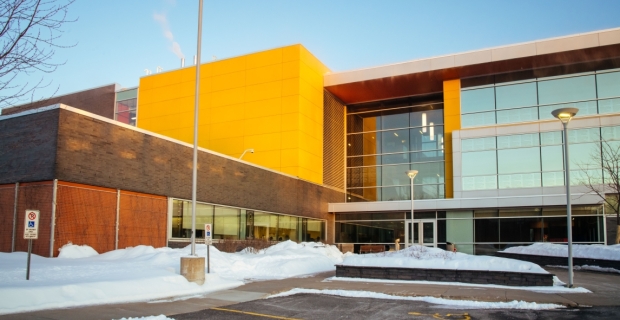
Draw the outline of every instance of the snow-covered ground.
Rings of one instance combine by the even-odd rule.
[[[572,248],[573,252],[573,257],[580,258],[585,258],[611,260],[620,260],[620,244],[612,245],[585,245],[573,244]],[[506,248],[503,252],[522,254],[539,255],[547,256],[568,257],[568,245],[548,243],[535,243],[527,246],[521,246]]]
[[[100,304],[121,303],[189,296],[237,287],[248,281],[258,279],[263,280],[287,278],[334,270],[336,264],[342,262],[343,256],[336,247],[317,243],[297,243],[286,241],[255,253],[225,253],[210,247],[210,259],[211,273],[203,286],[186,281],[180,274],[180,257],[190,255],[190,248],[177,249],[140,246],[98,254],[88,246],[68,245],[62,248],[58,258],[48,258],[32,255],[30,280],[25,280],[27,252],[0,253],[0,314]],[[208,248],[204,245],[197,245],[196,255],[206,256]]]
[[[456,306],[460,308],[485,309],[517,309],[540,310],[544,310],[564,308],[564,306],[556,304],[528,302],[515,300],[508,302],[489,302],[465,300],[456,300],[432,297],[421,297],[399,296],[385,294],[367,291],[333,290],[304,289],[296,288],[288,291],[269,296],[269,298],[273,298],[287,296],[304,293],[330,295],[347,297],[370,298],[396,300],[419,301],[436,304],[451,306]]]
[[[471,270],[502,271],[506,271],[536,273],[549,273],[536,264],[528,262],[505,258],[486,256],[478,256],[461,253],[455,253],[436,248],[425,247],[419,245],[415,245],[399,251],[360,255],[351,255],[344,258],[343,265],[358,266],[392,267],[438,269]]]

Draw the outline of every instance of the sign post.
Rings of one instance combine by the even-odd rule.
[[[25,211],[25,215],[24,238],[28,240],[28,246],[27,269],[26,280],[29,280],[30,270],[30,266],[32,246],[32,239],[38,239],[38,233],[40,210],[32,210],[30,209]]]
[[[212,224],[205,224],[205,243],[207,246],[207,273],[210,273],[210,250],[209,250],[212,243]]]

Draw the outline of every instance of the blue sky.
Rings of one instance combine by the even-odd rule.
[[[297,43],[303,44],[333,71],[342,71],[465,51],[616,27],[620,27],[620,0],[520,0],[516,1],[486,0],[468,0],[416,1],[412,0],[372,1],[368,0],[264,1],[207,1],[204,8],[202,62],[225,58]],[[172,39],[176,42],[188,61],[192,60],[196,50],[198,0],[77,0],[70,9],[70,16],[79,20],[67,25],[61,42],[75,47],[57,50],[55,61],[67,61],[54,73],[44,77],[53,82],[49,89],[40,90],[35,98],[49,95],[58,87],[58,95],[117,82],[126,88],[136,86],[145,69],[155,70],[160,65],[165,71],[180,67],[180,58],[172,51],[173,42],[165,36],[162,21],[166,21]],[[34,80],[30,78],[20,77],[20,83]]]

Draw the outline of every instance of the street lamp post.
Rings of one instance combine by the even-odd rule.
[[[563,140],[564,152],[565,174],[566,195],[567,209],[567,228],[568,250],[568,273],[569,279],[567,287],[572,288],[573,286],[573,268],[572,245],[572,222],[571,211],[570,188],[570,178],[569,155],[569,151],[567,129],[568,122],[580,111],[576,108],[560,108],[552,111],[552,115],[561,121],[563,126]]]
[[[413,181],[418,172],[417,170],[408,170],[406,175],[410,178],[411,184],[411,224],[412,228],[411,232],[413,233],[413,228],[414,224],[413,222],[414,218],[414,185]],[[411,236],[413,240],[413,234]]]

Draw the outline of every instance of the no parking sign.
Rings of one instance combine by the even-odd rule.
[[[40,210],[26,210],[25,215],[24,239],[38,239],[38,233]]]
[[[212,225],[210,224],[205,224],[205,244],[209,245],[212,244]]]

